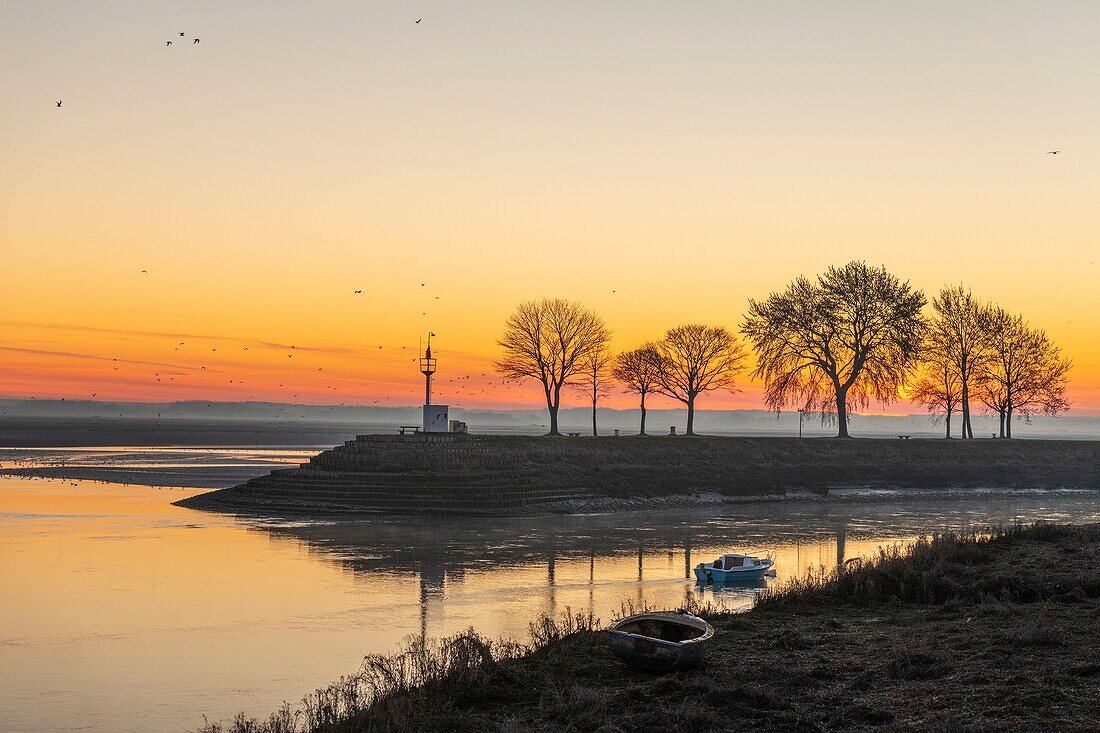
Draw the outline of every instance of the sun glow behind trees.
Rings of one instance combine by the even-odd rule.
[[[761,301],[751,300],[740,330],[752,347],[756,365],[750,376],[764,382],[764,405],[777,413],[787,409],[820,413],[823,422],[836,422],[839,437],[848,437],[849,414],[873,402],[887,406],[903,398],[924,406],[934,415],[944,412],[947,438],[951,438],[951,415],[962,406],[962,437],[972,439],[970,400],[972,396],[1000,417],[1000,438],[1012,438],[1011,422],[1014,415],[1029,421],[1034,414],[1057,415],[1070,409],[1065,395],[1071,363],[1044,333],[998,306],[981,304],[963,287],[944,288],[932,302],[933,318],[925,316],[926,296],[886,270],[854,260],[841,267],[831,267],[813,281],[803,276]],[[625,392],[640,395],[641,433],[645,434],[645,395],[655,392],[680,401],[687,407],[687,434],[692,436],[696,397],[712,390],[737,391],[735,378],[743,369],[746,354],[734,335],[723,327],[692,324],[669,329],[661,340],[621,353],[612,361],[606,348],[611,335],[596,314],[579,304],[559,299],[521,304],[509,320],[500,344],[506,352],[498,366],[507,378],[521,382],[533,378],[542,385],[550,415],[550,434],[556,435],[561,388],[571,384],[591,396],[593,435],[598,433],[596,405],[610,390],[611,376]]]

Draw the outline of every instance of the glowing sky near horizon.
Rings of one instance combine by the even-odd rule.
[[[913,3],[766,2],[236,2],[10,2],[1,5],[0,88],[4,88],[0,138],[0,397],[136,400],[208,399],[406,405],[420,403],[422,379],[412,362],[420,337],[433,329],[441,360],[437,398],[468,407],[538,406],[536,387],[501,387],[490,369],[502,323],[518,301],[548,296],[578,299],[598,311],[614,331],[616,348],[630,348],[681,322],[700,321],[737,328],[749,298],[762,298],[797,277],[857,258],[884,265],[928,293],[960,281],[1044,328],[1075,362],[1070,393],[1075,413],[1100,412],[1099,268],[1100,201],[1100,5],[1084,2]],[[738,395],[708,397],[703,407],[760,407],[760,386],[744,379]]]

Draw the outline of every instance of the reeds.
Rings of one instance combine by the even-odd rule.
[[[365,657],[360,670],[306,696],[295,711],[288,704],[265,720],[247,718],[242,712],[229,724],[206,722],[200,733],[336,733],[361,730],[398,732],[417,730],[418,710],[444,708],[461,696],[492,686],[494,679],[508,675],[500,663],[553,647],[568,636],[601,628],[597,617],[567,609],[557,617],[542,616],[529,625],[529,643],[523,644],[509,640],[490,640],[471,630],[435,641],[409,636],[398,651],[390,654],[375,654]],[[575,702],[570,692],[563,695],[563,704]]]

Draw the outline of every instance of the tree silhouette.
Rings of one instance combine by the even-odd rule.
[[[619,354],[615,360],[612,372],[613,376],[628,393],[638,394],[640,398],[640,435],[646,435],[646,410],[645,401],[646,395],[657,390],[660,370],[660,355],[653,344],[646,344],[639,348]]]
[[[533,378],[542,385],[550,419],[549,435],[559,436],[558,415],[562,388],[577,376],[578,370],[595,354],[606,349],[611,334],[600,317],[583,305],[563,299],[545,299],[521,303],[506,322],[505,331],[498,343],[504,350],[504,356],[494,364],[496,369],[507,378],[522,382]]]
[[[881,268],[872,268],[863,262],[853,261],[840,268],[831,267],[813,282],[804,277],[797,278],[784,292],[774,293],[762,302],[750,300],[749,312],[741,329],[756,350],[757,364],[752,376],[765,380],[765,403],[777,412],[791,403],[808,410],[821,410],[823,421],[836,414],[839,437],[848,437],[848,406],[864,407],[872,398],[884,404],[894,401],[917,362],[926,324],[920,313],[926,301],[924,295]]]
[[[930,330],[934,335],[933,342],[941,348],[946,359],[952,364],[960,382],[960,401],[962,417],[962,438],[973,438],[971,419],[970,396],[976,382],[976,376],[981,372],[988,357],[986,336],[984,328],[984,308],[973,296],[971,292],[960,285],[953,288],[943,288],[932,302],[934,316],[930,324]]]
[[[924,405],[933,416],[944,415],[946,427],[945,437],[951,439],[951,420],[961,401],[961,383],[954,363],[948,356],[948,351],[939,334],[933,331],[924,345],[922,369],[918,381],[914,384],[909,396],[912,401]]]
[[[1030,328],[1021,315],[1014,315],[997,306],[990,306],[983,312],[983,327],[987,355],[976,378],[978,398],[999,417],[999,437],[1012,438],[1012,415],[1023,416],[1027,423],[1034,414],[1055,415],[1070,408],[1065,394],[1071,362],[1061,356],[1060,349],[1052,343],[1043,331]]]
[[[579,366],[577,370],[577,376],[572,383],[578,392],[590,399],[592,407],[592,424],[593,436],[598,436],[597,423],[597,410],[598,400],[610,394],[612,383],[611,367],[613,362],[613,356],[605,346],[587,356]]]
[[[694,435],[695,399],[703,392],[721,389],[734,391],[734,376],[743,369],[744,353],[735,336],[723,327],[691,324],[670,329],[655,347],[659,356],[656,391],[684,403],[687,407],[686,435]]]

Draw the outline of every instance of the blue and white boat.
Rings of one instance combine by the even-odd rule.
[[[729,553],[721,556],[710,563],[700,563],[694,569],[697,580],[700,584],[760,580],[767,574],[773,574],[774,561],[770,556],[758,557],[749,554]]]

